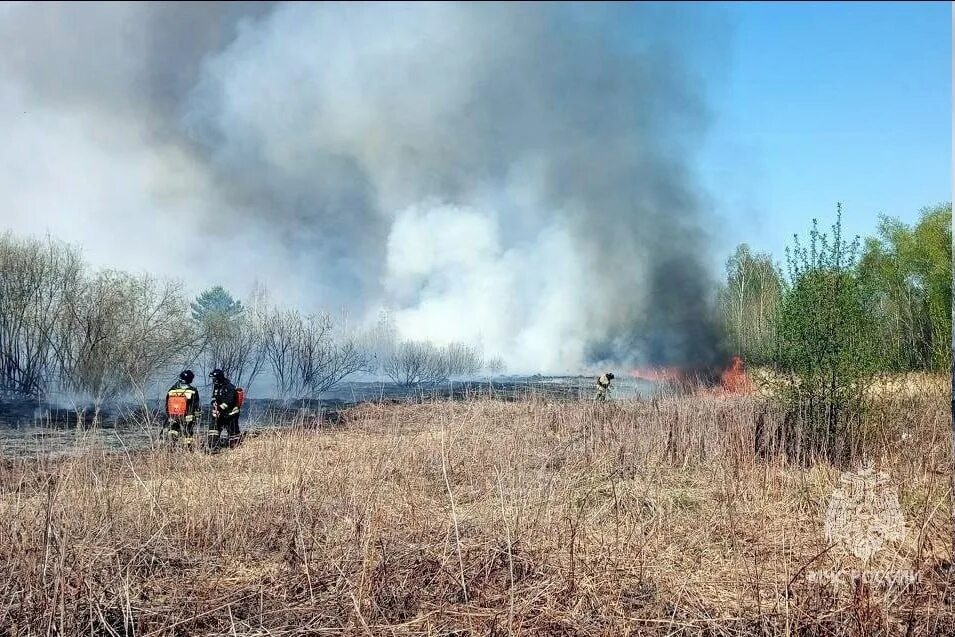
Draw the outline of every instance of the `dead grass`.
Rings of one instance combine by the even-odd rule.
[[[821,518],[841,472],[822,462],[799,467],[780,458],[754,455],[754,423],[782,418],[759,398],[696,397],[607,404],[480,400],[405,406],[364,406],[350,411],[343,427],[266,433],[227,453],[211,456],[150,451],[126,456],[98,451],[60,460],[6,461],[0,474],[0,627],[8,635],[359,635],[859,634],[950,634],[955,628],[948,573],[951,539],[949,406],[943,397],[905,398],[885,406],[868,454],[871,463],[893,476],[909,528],[904,542],[883,552],[869,570],[914,569],[920,579],[905,591],[868,586],[831,587],[809,581],[812,571],[862,568],[850,558],[826,547]]]
[[[907,373],[889,373],[879,374],[873,377],[870,384],[865,388],[865,395],[870,399],[880,401],[884,400],[895,401],[900,399],[917,400],[929,397],[946,397],[951,395],[951,380],[948,376],[923,372],[909,372]],[[753,380],[754,393],[765,398],[770,398],[792,381],[766,367],[755,367],[747,372]]]

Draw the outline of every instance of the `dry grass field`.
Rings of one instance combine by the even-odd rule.
[[[944,392],[885,401],[867,424],[866,461],[892,477],[906,521],[906,538],[881,551],[865,571],[915,571],[910,585],[820,583],[812,573],[864,569],[855,558],[827,544],[822,519],[841,470],[824,462],[799,462],[754,453],[755,424],[781,422],[782,414],[758,397],[677,396],[618,403],[478,400],[407,405],[367,405],[352,409],[339,428],[297,426],[251,438],[236,450],[213,455],[155,450],[125,454],[98,451],[54,460],[6,460],[0,472],[0,633],[11,635],[456,635],[919,635],[955,633],[949,562],[952,542],[950,414]]]

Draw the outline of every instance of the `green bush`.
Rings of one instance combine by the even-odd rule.
[[[783,296],[775,322],[776,366],[786,381],[778,388],[791,413],[791,420],[799,424],[802,449],[823,454],[834,460],[847,460],[854,452],[854,429],[861,420],[865,389],[884,364],[876,338],[876,325],[869,309],[871,305],[870,291],[864,284],[857,270],[859,239],[848,242],[842,239],[841,205],[830,236],[819,231],[817,221],[813,220],[808,246],[804,246],[796,235],[794,246],[787,250],[788,277],[783,281]]]

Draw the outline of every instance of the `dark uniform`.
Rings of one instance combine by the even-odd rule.
[[[214,370],[210,376],[213,380],[214,386],[212,397],[212,412],[213,418],[208,431],[208,444],[211,449],[221,445],[221,438],[223,429],[227,432],[229,448],[234,447],[238,444],[240,436],[239,423],[239,417],[240,409],[238,403],[238,397],[235,386],[229,380],[221,370]]]
[[[201,413],[201,404],[198,390],[191,383],[194,377],[193,373],[189,370],[184,370],[180,375],[180,379],[167,392],[166,397],[167,421],[169,429],[169,438],[174,441],[181,439],[188,444],[193,444],[195,426]],[[185,413],[179,414],[170,413],[171,399],[184,399],[186,407]]]
[[[614,374],[609,372],[604,374],[603,374],[596,379],[597,389],[594,399],[596,401],[605,401],[611,385],[611,382],[614,378]]]

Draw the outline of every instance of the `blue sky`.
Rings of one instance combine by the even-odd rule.
[[[879,212],[914,223],[921,207],[951,199],[952,167],[951,5],[947,3],[838,3],[744,3],[723,5],[731,23],[730,54],[724,75],[708,83],[707,92],[714,121],[700,159],[700,170],[711,205],[723,221],[716,234],[727,246],[714,256],[722,263],[738,242],[746,241],[756,249],[771,252],[780,263],[794,232],[804,236],[814,215],[826,229],[834,222],[836,201],[842,201],[845,232],[864,236],[875,232]]]

